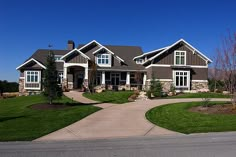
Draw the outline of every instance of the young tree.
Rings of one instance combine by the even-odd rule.
[[[162,97],[162,85],[160,81],[158,80],[156,80],[154,85],[154,89],[153,94],[155,97]]]
[[[48,99],[50,104],[52,104],[53,100],[62,96],[62,90],[60,86],[59,88],[58,81],[58,77],[56,67],[55,59],[53,51],[50,50],[48,55],[47,58],[46,68],[44,72],[44,84],[43,82],[44,88],[44,94]]]
[[[236,90],[236,33],[232,34],[229,33],[228,37],[225,38],[222,43],[222,47],[217,49],[217,54],[219,61],[219,69],[222,71],[223,75],[223,79],[225,86],[226,89],[231,93],[232,97],[231,96],[232,103],[235,107],[235,95],[234,97]]]
[[[155,78],[153,75],[150,83],[150,88],[148,93],[151,94],[153,94],[154,97],[162,97],[162,85],[160,81],[155,79]]]

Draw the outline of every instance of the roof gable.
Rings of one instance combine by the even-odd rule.
[[[34,62],[38,65],[44,69],[46,69],[46,67],[38,61],[36,59],[32,58],[22,64],[15,69],[18,70],[24,66],[30,63],[30,62]]]
[[[161,52],[150,58],[146,61],[142,64],[144,64],[151,61],[156,58],[158,57],[169,50],[170,49],[176,45],[182,42],[183,43],[187,45],[185,46],[188,46],[191,50],[192,48],[193,53],[197,53],[199,55],[206,61],[210,63],[213,61],[211,60],[202,53],[187,42],[183,39],[181,39],[179,40],[173,44],[169,46],[165,49],[161,51]]]
[[[158,53],[169,47],[169,46],[161,48],[155,50],[144,53],[141,55],[134,57],[133,60],[144,57],[145,56],[150,55],[156,53]]]
[[[62,60],[66,58],[74,53],[77,53],[82,54],[80,55],[87,59],[90,60],[90,58],[79,50],[79,49],[76,48],[72,50],[60,58],[62,59]]]

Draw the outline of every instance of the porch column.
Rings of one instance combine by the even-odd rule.
[[[127,72],[126,79],[126,85],[130,85],[130,72]]]
[[[101,84],[104,85],[105,85],[105,71],[102,71],[102,80]]]
[[[63,76],[64,79],[68,78],[67,77],[67,67],[64,67]]]
[[[85,74],[84,79],[88,79],[88,67],[85,67]]]
[[[145,72],[143,78],[143,85],[146,85],[146,80],[147,76]]]

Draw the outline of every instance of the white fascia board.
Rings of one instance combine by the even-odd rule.
[[[92,53],[94,54],[98,53],[100,50],[105,49],[107,51],[120,61],[124,62],[124,60],[118,56],[113,53],[112,51],[107,48],[103,46],[102,47]]]
[[[179,40],[167,48],[162,51],[156,55],[150,58],[145,62],[143,64],[147,63],[147,62],[152,60],[159,56],[170,49],[171,48],[177,44],[181,42],[183,42],[193,49],[194,51],[198,51],[196,52],[198,53],[202,56],[208,61],[211,63],[213,61],[211,60],[203,54],[198,50],[191,45],[183,39],[181,39]]]
[[[180,39],[184,42],[195,51],[196,51],[203,57],[211,63],[213,61],[210,59],[202,53],[197,49],[193,47],[193,46],[183,39]]]
[[[143,57],[149,54],[155,53],[156,51],[160,51],[169,47],[168,45],[167,47],[165,47],[154,50],[144,53],[141,55],[134,57],[133,60],[137,59],[138,58]]]
[[[77,51],[79,53],[84,57],[90,60],[90,58],[86,55],[76,48],[72,50],[63,56],[62,55],[61,60],[73,53],[73,52]]]
[[[86,47],[93,43],[95,43],[100,46],[102,47],[102,45],[98,42],[96,40],[92,40],[92,41],[88,43],[80,48],[78,49],[81,50]]]
[[[146,72],[146,70],[132,70],[126,69],[128,70],[124,69],[114,69],[110,68],[108,69],[104,69],[100,68],[102,69],[97,69],[97,71],[116,71],[129,72],[136,72],[137,71]]]
[[[125,61],[118,56],[116,56],[117,58],[123,62]]]
[[[113,55],[115,54],[110,50],[103,46],[101,47],[97,50],[92,53],[95,54],[101,50],[104,49],[106,50]]]
[[[101,50],[105,48],[103,46],[101,47],[92,53],[95,54]]]
[[[16,68],[16,70],[18,70],[23,66],[27,64],[32,61],[36,62],[36,63],[42,67],[44,69],[46,69],[46,67],[35,59],[33,58],[31,58],[31,59],[25,62]]]
[[[146,67],[144,68],[146,69],[150,67],[170,67],[172,66],[179,67],[177,66],[181,67],[186,66],[192,68],[208,68],[208,66],[204,66],[192,65],[176,65],[162,64],[151,64]]]

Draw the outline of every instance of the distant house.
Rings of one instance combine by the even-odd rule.
[[[59,80],[58,81],[62,86],[65,89],[73,90],[88,86],[89,76],[89,72],[91,69],[91,62],[95,62],[97,66],[97,73],[95,83],[97,89],[111,89],[126,90],[135,89],[140,86],[144,89],[148,88],[150,81],[153,77],[160,80],[163,84],[164,91],[170,90],[171,83],[175,86],[177,90],[186,91],[197,90],[208,90],[208,64],[212,62],[209,58],[185,41],[185,40],[181,39],[169,46],[144,53],[140,47],[136,46],[125,46],[103,45],[94,40],[84,45],[79,45],[76,49],[73,41],[68,41],[68,50],[53,50],[55,57]],[[27,95],[30,93],[37,93],[43,90],[42,82],[44,77],[43,71],[45,70],[46,60],[49,50],[39,49],[21,65],[15,69],[20,70],[19,87],[19,92],[23,95]]]

